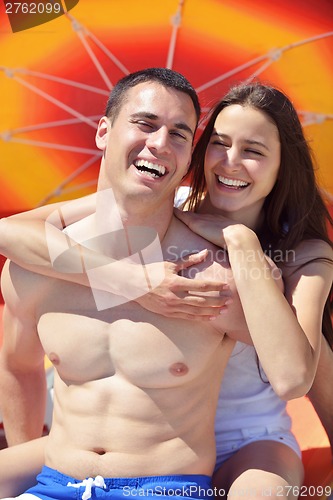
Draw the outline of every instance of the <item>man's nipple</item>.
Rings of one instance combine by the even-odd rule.
[[[48,355],[48,357],[49,359],[53,365],[59,365],[60,363],[60,359],[58,355],[56,353],[52,352]]]
[[[189,368],[183,363],[179,362],[171,365],[169,369],[170,373],[175,376],[183,376],[187,374],[189,370]]]

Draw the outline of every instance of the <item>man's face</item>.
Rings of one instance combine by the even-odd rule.
[[[118,200],[138,200],[142,205],[146,200],[150,203],[160,203],[167,200],[173,199],[175,189],[179,184],[186,173],[191,159],[193,137],[196,125],[196,115],[191,98],[185,93],[164,87],[156,82],[141,83],[127,91],[123,104],[118,115],[114,120],[112,126],[109,118],[103,117],[100,121],[96,137],[97,146],[103,151],[104,160],[102,164],[99,182],[99,189],[112,188]]]

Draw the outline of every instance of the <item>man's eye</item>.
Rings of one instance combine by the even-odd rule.
[[[143,127],[152,128],[152,125],[151,124],[141,120],[137,121],[136,123],[139,125]]]
[[[140,119],[141,120],[132,119],[131,122],[132,123],[143,129],[147,129],[151,130],[153,127],[153,125],[151,123],[144,121]]]
[[[183,140],[187,140],[187,137],[183,134],[179,132],[171,132],[171,135],[175,136],[175,137],[180,139]]]

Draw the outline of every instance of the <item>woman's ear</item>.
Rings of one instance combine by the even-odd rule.
[[[109,119],[105,116],[103,116],[100,120],[98,126],[95,138],[95,141],[98,148],[99,149],[103,151],[106,149],[108,138],[108,133],[110,129],[111,125]]]

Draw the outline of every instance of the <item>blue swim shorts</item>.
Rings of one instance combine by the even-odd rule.
[[[122,478],[104,478],[100,476],[83,480],[78,480],[54,470],[48,467],[44,466],[41,473],[37,477],[38,483],[24,494],[16,498],[29,499],[35,498],[45,500],[78,500],[101,499],[142,500],[146,497],[148,498],[157,497],[157,500],[161,500],[171,496],[178,500],[189,499],[207,499],[214,496],[213,489],[210,476],[203,475],[152,476],[148,477]]]

